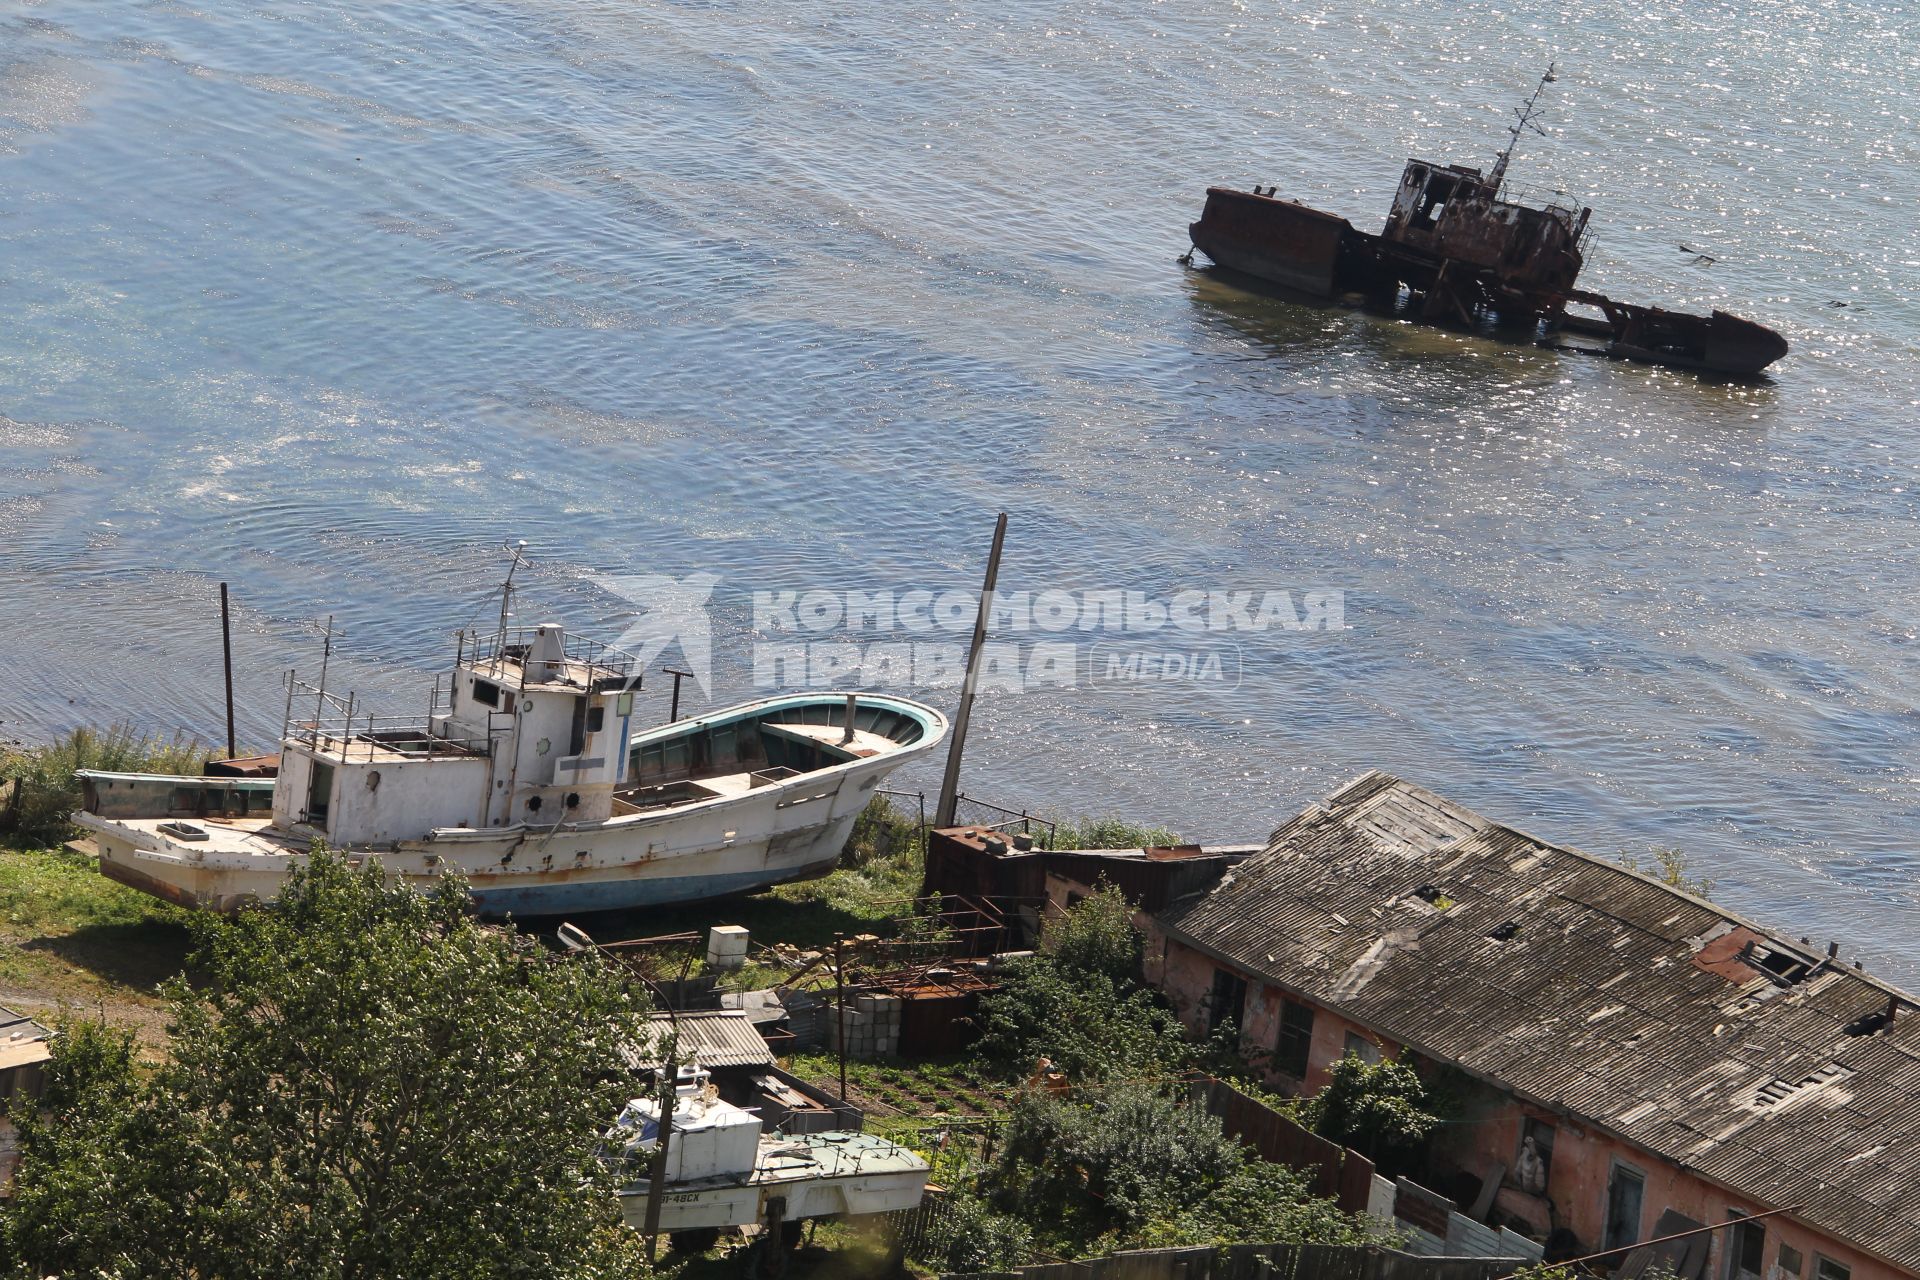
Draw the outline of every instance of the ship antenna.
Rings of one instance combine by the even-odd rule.
[[[496,668],[505,648],[514,573],[518,568],[527,563],[523,552],[528,543],[523,539],[506,548],[510,551],[511,559],[506,578],[501,589],[502,598],[495,661]]]
[[[1515,110],[1516,122],[1509,130],[1511,137],[1509,145],[1498,157],[1490,178],[1491,186],[1497,196],[1517,143],[1524,132],[1530,129],[1544,137],[1547,132],[1535,121],[1544,112],[1537,104],[1545,87],[1556,81],[1556,63],[1552,61],[1525,105]]]

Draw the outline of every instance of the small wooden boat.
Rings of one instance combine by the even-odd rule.
[[[889,773],[936,748],[948,729],[943,714],[918,702],[876,694],[808,693],[765,698],[699,717],[631,733],[638,666],[630,655],[548,626],[462,638],[451,675],[436,682],[427,717],[412,721],[366,714],[354,702],[290,679],[278,774],[272,780],[85,773],[80,849],[97,855],[102,874],[176,903],[224,909],[273,898],[316,840],[381,863],[400,879],[428,887],[450,868],[460,869],[485,915],[537,916],[713,899],[825,873],[834,866],[856,818]]]

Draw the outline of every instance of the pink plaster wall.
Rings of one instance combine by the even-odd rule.
[[[1556,1128],[1547,1192],[1555,1225],[1566,1226],[1592,1251],[1602,1248],[1610,1178],[1617,1162],[1639,1171],[1645,1179],[1640,1238],[1648,1238],[1663,1209],[1672,1208],[1699,1222],[1725,1222],[1731,1209],[1750,1214],[1784,1206],[1762,1204],[1721,1189],[1651,1154],[1582,1124],[1489,1089],[1489,1104],[1450,1128],[1443,1154],[1461,1169],[1482,1177],[1498,1166],[1512,1166],[1519,1153],[1525,1117],[1531,1116]],[[1203,1029],[1217,961],[1160,934],[1149,921],[1145,976],[1165,993],[1183,1022],[1196,1033]],[[1784,1216],[1765,1221],[1764,1280],[1794,1280],[1777,1266],[1782,1243],[1800,1252],[1799,1280],[1816,1280],[1816,1253],[1851,1269],[1850,1280],[1891,1280],[1911,1274],[1865,1255]],[[1308,1072],[1303,1082],[1268,1071],[1273,1084],[1289,1091],[1311,1093],[1326,1084],[1330,1066],[1344,1055],[1349,1032],[1371,1039],[1386,1056],[1396,1056],[1399,1046],[1324,1007],[1316,1005]],[[1251,1060],[1261,1064],[1277,1044],[1282,992],[1249,976],[1243,1042]],[[1731,1280],[1724,1233],[1716,1233],[1708,1280]],[[1502,1194],[1502,1207],[1525,1211],[1530,1202],[1545,1214],[1537,1199],[1510,1189]]]

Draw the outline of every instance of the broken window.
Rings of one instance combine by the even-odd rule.
[[[1529,1153],[1537,1163],[1537,1187],[1527,1186],[1525,1181],[1520,1182],[1524,1189],[1531,1190],[1538,1194],[1544,1194],[1550,1178],[1556,1132],[1555,1126],[1528,1116],[1523,1123],[1520,1152],[1515,1166],[1517,1172],[1527,1166]]]
[[[1797,1277],[1801,1275],[1804,1263],[1802,1254],[1796,1249],[1783,1244],[1779,1248],[1776,1256],[1775,1271],[1776,1277],[1785,1276]]]
[[[1609,1182],[1605,1228],[1604,1248],[1609,1251],[1627,1248],[1639,1241],[1644,1197],[1644,1174],[1629,1166],[1615,1163]]]
[[[1745,1210],[1729,1209],[1729,1218],[1740,1220],[1728,1230],[1725,1280],[1758,1280],[1762,1273],[1765,1245],[1765,1230],[1762,1224],[1751,1221]]]
[[[1313,1007],[1291,1000],[1284,1000],[1274,1059],[1275,1070],[1299,1079],[1306,1076],[1310,1059],[1314,1019]]]
[[[1247,984],[1239,974],[1224,969],[1215,971],[1207,1007],[1207,1031],[1210,1037],[1230,1022],[1238,1030],[1244,1025],[1243,1018]]]
[[[1414,229],[1431,230],[1443,215],[1446,202],[1454,192],[1455,184],[1452,179],[1435,175],[1430,177],[1410,221]]]
[[[1815,1254],[1814,1280],[1850,1280],[1850,1267],[1819,1254]]]
[[[1381,1058],[1379,1047],[1369,1039],[1354,1032],[1350,1031],[1345,1034],[1344,1049],[1345,1055],[1356,1057],[1370,1064],[1379,1062]]]

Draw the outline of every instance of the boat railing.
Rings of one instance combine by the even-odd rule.
[[[486,734],[475,737],[454,737],[434,727],[443,723],[450,704],[451,674],[437,676],[428,695],[426,716],[384,715],[367,710],[351,691],[344,697],[298,678],[297,673],[289,672],[285,679],[287,694],[281,741],[336,756],[343,762],[398,756],[424,759],[491,755],[494,734],[511,726],[510,713],[489,712]]]
[[[595,684],[623,680],[638,680],[642,670],[640,660],[624,650],[568,631],[562,638],[563,659],[587,669],[590,682]],[[538,633],[534,628],[509,628],[489,635],[473,635],[463,638],[462,653],[464,660],[476,667],[507,662],[520,664],[533,647]]]
[[[291,721],[283,738],[287,743],[306,747],[347,762],[399,756],[422,759],[485,756],[491,753],[491,737],[453,738],[435,730],[433,723],[416,717],[354,712]]]

